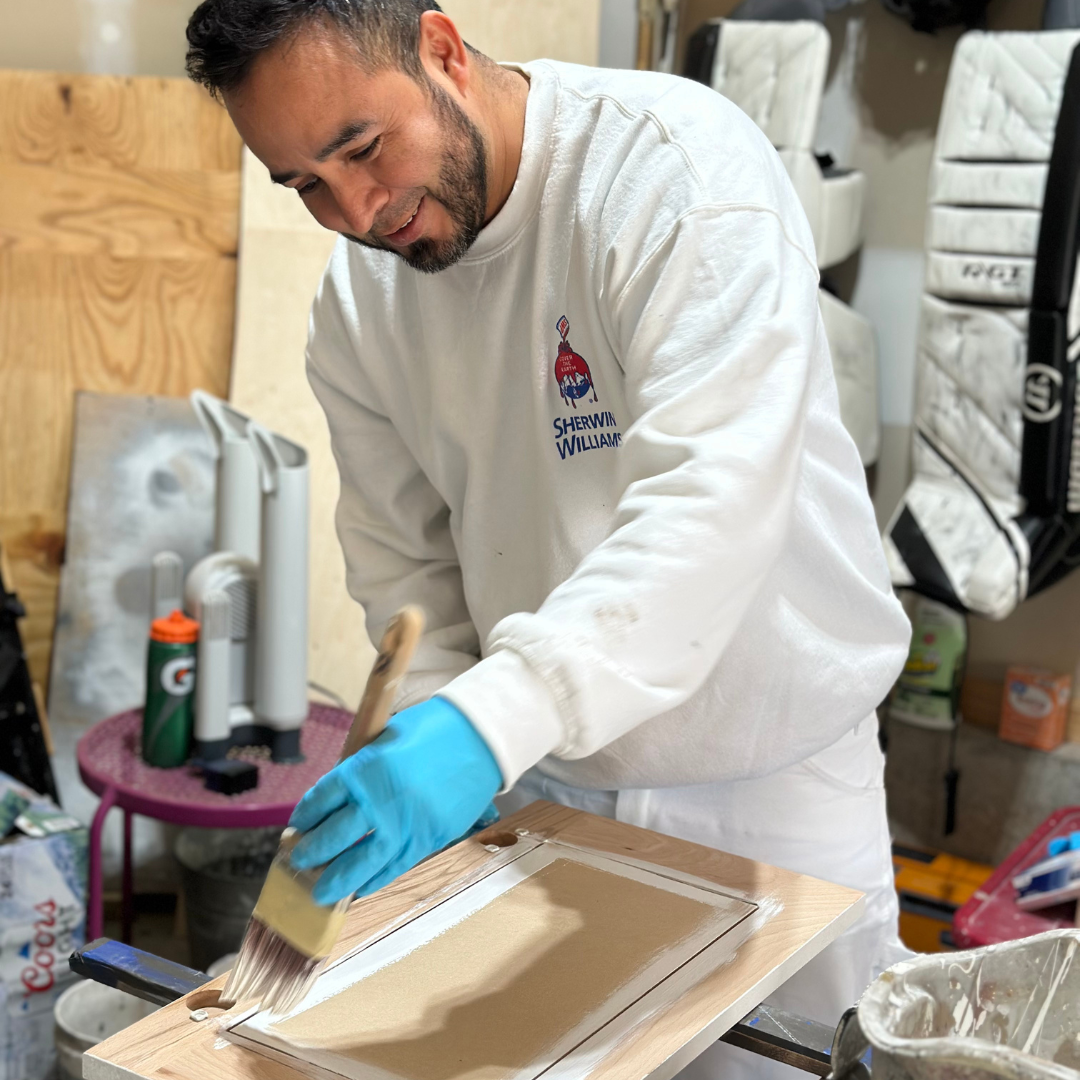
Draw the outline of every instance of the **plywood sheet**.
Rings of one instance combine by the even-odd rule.
[[[726,963],[716,969],[697,963],[707,949],[669,976],[670,1000],[643,1015],[626,1010],[544,1075],[562,1080],[589,1075],[590,1080],[667,1080],[850,926],[863,910],[863,896],[852,890],[638,828],[551,804],[535,803],[488,832],[462,842],[418,866],[385,889],[352,905],[334,959],[371,946],[503,867],[515,856],[516,844],[555,843],[594,850],[632,865],[655,864],[677,879],[684,875],[703,880],[727,895],[755,906],[755,911],[725,935]],[[242,1015],[215,1007],[223,977],[92,1049],[83,1059],[86,1080],[201,1080],[209,1074],[221,1080],[295,1080],[305,1074],[286,1058],[271,1058],[220,1037]],[[193,1009],[207,1009],[209,1020],[191,1023]]]
[[[0,71],[0,397],[7,407],[0,435],[0,540],[11,559],[14,583],[29,612],[23,631],[33,677],[46,683],[60,564],[63,557],[74,395],[76,391],[184,396],[197,386],[222,395],[226,392],[232,340],[239,205],[240,143],[223,109],[186,80]]]
[[[213,549],[215,466],[205,434],[186,399],[79,392],[76,397],[66,555],[60,579],[57,626],[54,641],[49,713],[55,746],[54,768],[64,808],[88,823],[99,801],[78,779],[75,756],[76,742],[93,724],[117,712],[138,706],[145,698],[146,649],[150,611],[150,565],[154,554],[172,549],[183,558],[186,571]],[[148,819],[137,818],[135,839],[138,864],[166,851],[161,825]],[[119,815],[115,815],[102,847],[106,874],[118,873],[120,860]]]

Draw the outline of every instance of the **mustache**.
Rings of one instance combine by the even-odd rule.
[[[393,205],[383,208],[374,220],[371,228],[363,239],[344,234],[350,239],[356,239],[360,242],[381,246],[383,238],[405,223],[411,214],[415,213],[422,199],[432,194],[427,188],[417,188],[404,196]]]

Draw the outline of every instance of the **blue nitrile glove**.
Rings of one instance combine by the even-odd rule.
[[[305,833],[291,855],[292,866],[305,870],[329,863],[312,893],[316,903],[328,905],[352,894],[369,895],[433,853],[464,835],[490,808],[491,800],[503,783],[500,770],[487,745],[460,709],[438,696],[395,715],[378,739],[335,767],[306,793],[293,812],[289,824]]]

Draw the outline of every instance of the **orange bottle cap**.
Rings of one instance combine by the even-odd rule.
[[[156,641],[166,643],[194,643],[198,640],[199,628],[199,622],[188,617],[178,610],[174,610],[169,616],[156,619],[151,623],[151,638]]]

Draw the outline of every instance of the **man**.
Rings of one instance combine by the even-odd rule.
[[[905,660],[909,628],[891,590],[857,452],[843,429],[819,310],[811,231],[776,154],[750,120],[713,91],[682,79],[551,63],[500,66],[469,48],[431,0],[205,0],[189,24],[189,73],[222,98],[247,145],[339,240],[313,309],[307,367],[328,420],[343,488],[337,518],[352,595],[365,606],[372,637],[403,602],[423,605],[429,626],[396,715],[383,738],[321,780],[297,807],[297,866],[329,864],[315,897],[322,902],[373,891],[467,830],[498,791],[514,806],[540,795],[863,889],[871,896],[866,918],[785,989],[787,1005],[834,1022],[878,969],[899,957],[875,712]]]

